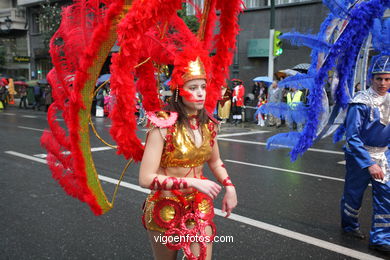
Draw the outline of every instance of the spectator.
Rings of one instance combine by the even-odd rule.
[[[243,85],[241,80],[237,79],[236,78],[235,83],[236,83],[234,88],[233,91],[232,99],[233,107],[232,111],[233,115],[233,123],[236,124],[241,123],[242,121],[242,109],[244,105],[244,100],[245,88]]]
[[[261,126],[261,127],[265,126],[265,115],[259,112],[258,111],[257,116],[258,121],[257,125]],[[259,108],[266,103],[266,100],[265,95],[259,95],[258,98],[258,102],[257,107]]]
[[[278,104],[282,102],[282,98],[283,92],[282,94],[282,89],[279,88],[278,85],[277,81],[275,79],[269,88],[268,93],[268,97],[267,101],[270,103],[276,103]],[[281,119],[270,114],[269,116],[268,114],[268,126],[275,126],[275,124],[277,128],[281,126]]]
[[[19,107],[19,109],[20,107],[21,109],[23,104],[24,109],[27,109],[27,87],[25,85],[21,85],[19,89],[20,100]]]
[[[7,105],[8,89],[8,80],[4,78],[3,78],[1,83],[0,86],[0,103],[1,101],[0,109],[6,109]]]
[[[33,87],[34,95],[34,101],[32,109],[35,110],[35,109],[40,110],[42,94],[42,90],[41,89],[40,84],[38,84]]]
[[[46,85],[45,89],[44,87],[43,99],[44,97],[45,112],[47,112],[49,107],[53,101],[52,98],[52,92],[51,87],[50,85]]]
[[[222,119],[222,123],[226,123],[230,116],[231,103],[232,93],[230,89],[226,86],[223,86],[221,92],[222,90],[222,99],[218,101],[218,117]]]
[[[299,131],[301,131],[303,127],[302,123],[297,121],[295,117],[296,111],[300,106],[304,104],[305,97],[304,93],[300,90],[298,90],[295,88],[291,88],[291,90],[287,95],[287,103],[291,110],[291,114],[292,116],[289,121],[288,119],[287,121],[287,125],[288,123],[290,129],[296,129]]]

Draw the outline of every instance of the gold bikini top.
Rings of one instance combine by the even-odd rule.
[[[167,133],[165,137],[165,142],[161,159],[160,165],[162,168],[173,167],[182,167],[189,168],[202,165],[210,159],[215,136],[216,136],[215,125],[210,119],[209,122],[200,126],[202,135],[202,143],[200,147],[197,147],[191,138],[187,128],[183,126],[179,127],[177,123],[167,128]]]

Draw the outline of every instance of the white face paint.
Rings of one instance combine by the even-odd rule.
[[[206,80],[202,79],[195,79],[186,82],[183,87],[183,90],[191,94],[191,98],[189,99],[183,96],[183,102],[188,113],[192,114],[203,108],[204,106],[205,101],[206,97]]]

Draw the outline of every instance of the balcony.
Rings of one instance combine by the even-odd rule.
[[[21,7],[17,7],[19,8],[8,8],[0,9],[0,26],[2,30],[6,29],[11,30],[27,30],[26,25],[26,15],[25,8]],[[10,26],[10,28],[7,27]]]

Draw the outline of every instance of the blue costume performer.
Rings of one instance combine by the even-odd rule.
[[[367,90],[359,92],[353,99],[349,106],[345,122],[346,134],[346,144],[344,148],[346,163],[346,174],[344,191],[341,202],[341,211],[342,227],[344,231],[356,237],[363,239],[364,235],[360,232],[358,218],[364,192],[370,181],[371,182],[373,191],[373,210],[372,225],[370,233],[370,247],[377,250],[390,252],[390,171],[389,167],[390,157],[389,143],[390,139],[390,94],[388,93],[390,86],[390,56],[384,55],[378,58],[374,63],[372,71],[372,86]]]

